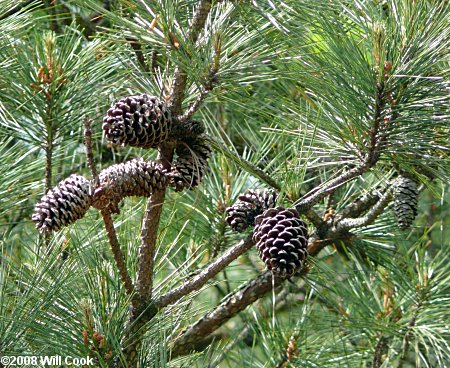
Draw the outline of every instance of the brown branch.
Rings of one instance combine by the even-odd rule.
[[[91,131],[92,120],[90,119],[86,116],[83,121],[84,126],[85,128],[84,133],[84,137],[86,149],[86,154],[88,163],[88,167],[90,168],[93,178],[94,182],[94,187],[97,187],[99,182],[99,177],[95,164],[93,155],[92,144],[92,129]]]
[[[194,324],[189,327],[174,341],[172,349],[172,358],[181,355],[186,354],[190,351],[197,341],[202,340],[252,303],[266,295],[271,290],[273,285],[277,288],[282,285],[283,279],[276,277],[273,278],[271,271],[266,271],[257,277],[251,280],[235,292],[229,296],[220,304]],[[311,236],[308,249],[310,256],[315,256],[319,251],[325,247],[325,243],[317,246],[314,237]],[[305,267],[300,274],[304,274],[309,270]]]
[[[137,60],[140,65],[142,68],[146,73],[150,73],[151,71],[149,67],[145,61],[145,59],[144,55],[142,51],[142,46],[139,40],[128,37],[126,39],[130,45],[134,52]]]
[[[384,194],[374,206],[368,211],[366,215],[358,218],[345,218],[337,222],[335,225],[337,232],[346,232],[353,228],[355,228],[369,225],[379,216],[390,202],[392,197],[392,193],[391,190],[387,190]]]
[[[209,281],[213,277],[221,271],[234,260],[253,246],[252,235],[243,240],[236,245],[230,248],[220,257],[213,262],[197,275],[190,280],[186,281],[184,284],[160,297],[154,302],[156,308],[160,309],[176,302],[181,298],[191,292],[199,289]]]
[[[113,223],[113,221],[110,212],[106,210],[102,210],[101,212],[109,242],[119,273],[128,295],[133,295],[134,291],[134,287],[131,279],[128,273],[126,266],[126,262],[124,254],[121,249]]]
[[[166,191],[165,185],[162,189],[153,192],[148,201],[146,211],[143,219],[141,231],[141,245],[139,249],[139,256],[138,269],[136,283],[136,287],[138,294],[142,301],[149,300],[151,297],[153,278],[154,255],[158,232],[158,228]],[[159,159],[163,169],[170,169],[170,164],[173,154],[173,147],[170,145],[164,145],[160,148]]]
[[[263,296],[272,289],[272,273],[269,271],[266,272],[257,277],[246,284],[236,292],[234,293],[212,311],[207,314],[196,323],[188,328],[182,335],[175,340],[172,349],[172,357],[174,357],[188,353],[192,347],[197,341],[206,337],[231,318],[251,304]],[[281,281],[279,278],[274,278],[275,288],[280,285]]]
[[[172,86],[171,96],[170,103],[171,110],[173,115],[176,116],[180,115],[181,111],[182,102],[183,100],[187,82],[187,75],[183,69],[179,66],[175,69],[174,76],[174,80]],[[212,0],[200,0],[197,8],[195,14],[189,35],[189,37],[193,44],[195,44],[201,31],[204,26],[207,17],[211,8],[212,4]]]
[[[372,361],[372,368],[378,368],[382,365],[383,361],[383,356],[385,352],[388,347],[387,342],[387,337],[383,335],[382,333],[378,339],[375,349]]]
[[[190,105],[188,109],[181,115],[177,117],[177,121],[184,122],[189,120],[199,108],[210,91],[209,89],[203,88],[200,91],[200,93],[197,98],[192,105]]]
[[[338,213],[336,217],[343,218],[355,218],[362,215],[378,202],[384,192],[385,192],[386,188],[380,190],[376,190],[366,194],[359,198],[358,198],[353,202],[349,204]]]
[[[139,249],[139,258],[136,285],[140,302],[132,308],[130,315],[130,329],[128,333],[127,340],[131,344],[125,350],[128,366],[133,367],[137,367],[137,353],[141,344],[143,332],[140,332],[142,327],[156,314],[156,309],[149,303],[152,293],[154,258],[159,224],[165,197],[166,188],[165,185],[162,189],[154,191],[148,201],[146,212],[143,218],[141,233],[141,245]],[[181,113],[183,100],[187,82],[187,75],[180,66],[175,69],[170,99],[170,106],[172,114],[176,116]],[[194,19],[190,31],[190,38],[193,44],[196,42],[200,31],[203,27],[209,12],[211,8],[212,0],[200,0],[194,16]],[[169,169],[172,161],[174,149],[173,144],[166,143],[159,146],[159,152],[158,159],[162,165],[163,169]]]
[[[195,102],[181,115],[176,118],[181,122],[184,122],[190,119],[193,115],[199,108],[210,91],[212,91],[217,83],[217,76],[219,69],[221,52],[222,46],[222,42],[220,33],[216,35],[214,45],[215,53],[206,79],[201,86],[200,93]]]
[[[373,125],[370,131],[370,146],[368,151],[362,162],[355,167],[343,173],[325,185],[320,189],[311,193],[298,203],[296,207],[299,212],[305,212],[324,198],[335,191],[340,187],[350,181],[360,176],[374,166],[380,158],[380,149],[386,138],[386,133],[384,130],[380,135],[380,130],[388,128],[382,124],[383,114],[383,110],[386,104],[386,94],[384,82],[376,84],[376,92],[374,118]]]

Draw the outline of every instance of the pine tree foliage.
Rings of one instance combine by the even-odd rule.
[[[345,0],[225,1],[193,0],[117,1],[82,0],[52,1],[0,1],[0,355],[92,356],[99,367],[375,367],[446,367],[450,365],[449,302],[450,261],[450,215],[449,74],[450,7],[448,1],[420,0]],[[308,259],[289,281],[267,270],[252,239],[254,225],[251,221],[238,233],[227,225],[227,210],[245,193],[277,193],[276,205],[298,211],[303,230],[309,232]],[[170,110],[175,135],[165,134],[143,148],[111,142],[102,130],[103,119],[112,105],[125,97],[143,95],[153,96]],[[114,195],[113,206],[94,206],[50,234],[39,235],[31,219],[36,204],[57,185],[73,175],[89,179],[88,203],[105,188]],[[405,176],[417,183],[417,216],[400,230],[395,202],[397,177]],[[113,171],[129,162],[142,162],[145,167],[158,168],[158,179],[149,191],[133,166],[126,174]],[[187,127],[193,120],[201,123],[201,144],[211,148],[211,155],[184,149],[200,138]],[[143,109],[132,123],[140,125],[150,112]],[[180,162],[189,164],[187,170],[180,172]]]

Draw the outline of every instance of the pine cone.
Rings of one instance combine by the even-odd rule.
[[[144,94],[143,95],[131,96],[123,98],[117,102],[108,110],[106,115],[103,120],[103,126],[107,139],[116,144],[121,144],[125,146],[148,148],[156,147],[168,138],[171,129],[172,123],[170,112],[165,103],[155,97]]]
[[[207,160],[211,157],[211,148],[205,141],[200,139],[195,141],[190,147],[185,143],[177,146],[175,151],[178,157],[173,164],[171,170],[167,175],[169,178],[170,185],[174,187],[176,191],[181,191],[184,189],[188,188],[192,189],[199,185],[201,180],[206,173],[208,168],[208,164]]]
[[[302,268],[307,255],[307,248],[308,240],[307,225],[299,217],[298,212],[294,209],[285,209],[281,207],[270,208],[256,218],[256,225],[253,234],[253,239],[256,244],[260,258],[275,275],[282,277],[289,277],[293,275]]]
[[[160,165],[153,162],[133,159],[127,162],[113,165],[101,171],[99,175],[99,187],[95,190],[93,198],[93,206],[99,209],[108,208],[113,213],[120,213],[118,206],[119,202],[124,198],[130,196],[138,196],[147,197],[152,193],[154,189],[162,189],[167,183],[167,179],[163,173]]]
[[[399,176],[394,183],[393,187],[394,203],[394,213],[397,219],[397,222],[400,229],[405,229],[411,226],[417,214],[418,198],[419,191],[417,183],[413,180],[404,176]]]
[[[276,191],[266,189],[261,192],[258,190],[249,190],[247,193],[239,195],[238,200],[230,207],[226,209],[227,216],[226,221],[234,231],[241,232],[250,226],[254,226],[255,222],[255,217],[261,214],[266,209],[275,207],[277,196]]]
[[[90,182],[82,176],[73,174],[59,183],[56,187],[48,191],[36,205],[34,214],[32,215],[32,219],[36,224],[38,231],[42,233],[50,233],[58,230],[73,223],[84,216],[90,207],[91,203],[90,188]]]
[[[195,120],[189,120],[184,122],[180,122],[174,119],[171,130],[170,134],[170,138],[179,141],[187,142],[196,140],[200,136],[205,133],[205,128],[203,123]]]

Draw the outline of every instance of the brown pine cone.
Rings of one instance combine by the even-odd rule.
[[[259,256],[269,270],[270,270],[276,275],[282,277],[290,277],[300,270],[303,266],[307,256],[308,234],[306,223],[301,220],[298,213],[295,209],[285,209],[281,207],[270,208],[256,218],[256,225],[253,234],[253,239],[256,244]]]
[[[246,193],[240,194],[237,201],[230,207],[226,209],[227,214],[226,221],[232,229],[240,233],[250,226],[254,226],[256,216],[260,215],[266,209],[275,207],[277,198],[277,191],[265,189],[264,191],[254,190],[250,190]]]
[[[162,170],[160,165],[153,162],[133,159],[127,162],[113,165],[101,171],[99,175],[99,186],[95,191],[93,197],[93,206],[99,209],[108,208],[113,213],[120,213],[118,205],[123,198],[131,196],[138,196],[147,197],[152,193],[154,189],[162,189],[167,183],[167,179]]]
[[[201,180],[208,170],[208,160],[211,156],[211,147],[202,139],[197,139],[192,145],[181,144],[176,147],[176,153],[178,157],[174,162],[170,171],[167,175],[169,178],[169,184],[174,187],[176,191],[181,191],[188,188],[192,189],[199,185]]]
[[[117,102],[108,110],[106,115],[103,120],[103,129],[105,132],[106,138],[116,144],[127,146],[146,148],[154,148],[168,139],[172,125],[172,120],[170,112],[165,103],[156,97],[143,94],[142,95],[130,96],[123,98]]]
[[[90,194],[91,186],[90,182],[82,176],[73,174],[59,183],[56,187],[48,191],[35,206],[35,211],[31,218],[36,223],[36,227],[40,233],[50,233],[58,230],[73,223],[84,216],[90,207],[91,203],[91,198]]]

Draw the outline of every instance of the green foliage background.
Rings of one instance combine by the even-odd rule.
[[[75,172],[89,177],[84,151],[82,118],[88,116],[94,120],[94,156],[100,168],[135,157],[156,158],[154,151],[110,146],[101,135],[101,119],[112,102],[125,95],[146,93],[164,98],[169,94],[174,68],[179,65],[188,74],[188,91],[182,105],[186,108],[197,99],[215,53],[215,41],[222,40],[217,85],[194,116],[205,124],[207,133],[232,153],[216,150],[210,162],[211,171],[198,190],[182,193],[168,192],[164,208],[155,260],[155,296],[163,295],[244,237],[225,226],[225,210],[245,189],[268,186],[246,166],[243,158],[265,171],[280,185],[283,198],[280,203],[289,207],[310,191],[358,164],[368,150],[377,92],[376,83],[384,78],[383,65],[387,59],[393,66],[385,82],[395,99],[391,130],[377,165],[313,207],[321,217],[390,182],[399,167],[413,176],[424,186],[419,199],[419,213],[411,229],[401,232],[389,207],[371,225],[354,229],[352,241],[337,241],[311,260],[309,274],[258,301],[216,331],[204,351],[172,358],[170,343],[182,331],[245,282],[259,275],[264,269],[254,249],[240,257],[199,291],[162,311],[145,326],[146,334],[139,356],[141,367],[277,367],[285,360],[290,340],[296,345],[286,364],[296,367],[450,367],[450,245],[449,66],[450,14],[448,1],[414,0],[360,0],[216,1],[195,46],[186,39],[197,0],[116,1],[78,0],[0,2],[0,355],[43,355],[84,356],[89,352],[83,341],[83,329],[103,334],[109,347],[96,357],[99,366],[107,367],[121,358],[130,304],[116,269],[99,213],[92,209],[84,219],[50,237],[46,247],[30,219],[34,206],[46,189]],[[131,276],[136,274],[140,227],[146,199],[127,198],[114,221]],[[381,365],[374,365],[374,356],[380,346],[383,350]],[[51,82],[39,83],[41,74],[53,75]]]

